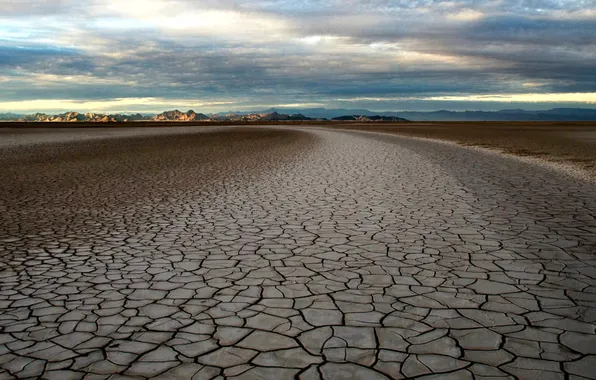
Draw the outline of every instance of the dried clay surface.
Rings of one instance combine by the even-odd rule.
[[[516,160],[454,146],[391,136],[286,127],[282,128],[224,128],[155,135],[139,134],[106,139],[44,138],[16,137],[0,150],[0,322],[0,379],[401,379],[596,379],[596,186]]]

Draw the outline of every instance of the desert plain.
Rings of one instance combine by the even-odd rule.
[[[527,123],[273,124],[239,126],[141,123],[100,127],[96,125],[37,125],[35,129],[3,122],[0,139],[0,378],[87,379],[403,379],[596,379],[596,157],[596,125],[592,123]]]

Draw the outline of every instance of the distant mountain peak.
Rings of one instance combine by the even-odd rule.
[[[171,111],[166,111],[151,118],[151,120],[158,121],[192,121],[209,120],[209,117],[201,113],[197,114],[193,110],[189,110],[185,113],[178,110]]]

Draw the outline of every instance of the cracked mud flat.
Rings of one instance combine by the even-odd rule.
[[[535,159],[567,171],[575,171],[576,176],[585,179],[596,181],[596,124],[592,122],[413,122],[400,124],[374,123],[365,124],[351,123],[346,123],[339,125],[327,125],[326,128],[372,131],[415,137],[428,138],[457,143],[465,146],[490,149],[519,157]]]
[[[0,379],[25,378],[66,379],[287,379],[374,379],[397,378],[452,379],[596,379],[596,186],[514,160],[443,144],[397,137],[320,130],[276,129],[241,130],[221,128],[213,131],[157,136],[130,136],[106,140],[13,144],[0,150],[0,342]]]

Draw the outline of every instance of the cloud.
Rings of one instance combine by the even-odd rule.
[[[74,0],[10,0],[8,1],[3,1],[1,7],[2,16],[7,17],[19,17],[24,15],[28,16],[35,15],[44,16],[52,14],[59,14],[80,11],[84,10],[88,6],[90,2]]]
[[[175,99],[153,98],[116,98],[108,100],[100,100],[94,101],[70,99],[51,100],[45,99],[37,99],[9,102],[0,102],[0,108],[11,109],[17,112],[35,109],[41,112],[58,112],[74,110],[84,111],[91,109],[100,112],[108,112],[113,113],[124,112],[128,113],[137,112],[153,111],[174,108],[193,108],[218,106],[234,104],[233,102],[214,102],[197,99]]]
[[[589,93],[533,93],[517,94],[481,95],[459,96],[450,96],[430,97],[425,100],[455,101],[489,102],[513,102],[546,103],[575,103],[596,104],[596,93],[593,92]]]
[[[596,92],[588,93],[534,93],[512,94],[483,94],[455,96],[437,96],[421,97],[413,96],[391,97],[364,97],[342,98],[335,99],[336,101],[349,102],[371,101],[386,102],[392,101],[415,100],[462,102],[504,102],[508,103],[512,102],[521,103],[573,103],[596,104]]]
[[[495,100],[514,94],[538,95],[563,102],[568,100],[551,94],[592,93],[596,85],[596,17],[592,1],[510,0],[493,1],[377,0],[274,0],[138,1],[96,0],[90,1],[28,0],[3,4],[0,16],[0,101],[6,106],[22,101],[82,101],[93,107],[97,100],[116,107],[111,99],[159,99],[163,106],[175,101],[203,99],[203,107],[218,106],[220,101],[238,105],[263,104],[331,104],[339,99],[361,99],[362,104],[377,99],[407,99],[482,102],[474,96],[493,95]]]
[[[5,66],[15,67],[30,64],[35,64],[48,59],[57,58],[71,58],[77,55],[76,51],[67,49],[58,49],[50,47],[26,47],[4,46],[0,46],[0,67]]]

